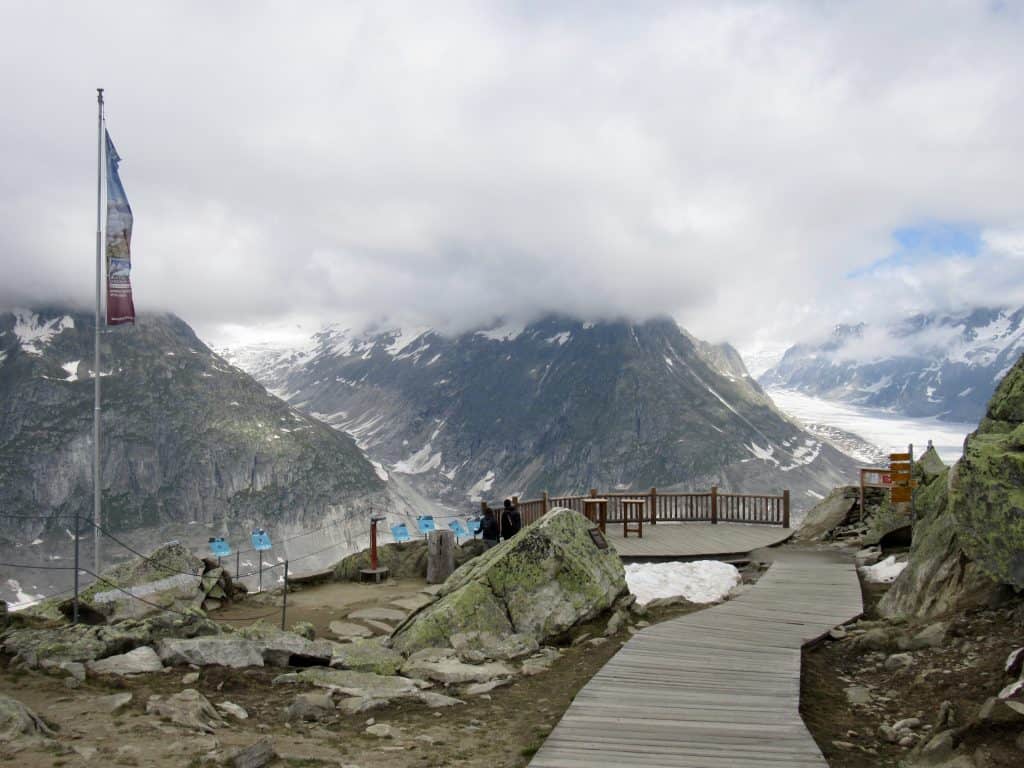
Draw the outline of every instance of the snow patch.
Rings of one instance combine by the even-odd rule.
[[[23,590],[20,582],[14,579],[8,579],[6,582],[8,589],[15,594],[15,599],[13,603],[8,606],[14,611],[21,607],[31,604],[43,598],[43,594],[33,595]]]
[[[875,583],[892,583],[907,566],[909,562],[897,562],[895,556],[890,556],[875,565],[861,567],[860,570],[867,581]]]
[[[43,353],[42,347],[47,344],[58,334],[64,331],[75,327],[73,319],[69,316],[60,317],[43,323],[37,314],[24,310],[14,310],[13,314],[15,318],[14,332],[19,340],[22,351],[40,357]]]
[[[564,331],[548,338],[545,341],[549,344],[554,344],[556,343],[560,346],[568,342],[571,338],[572,334],[568,331]]]
[[[369,460],[374,469],[377,475],[382,481],[387,482],[389,481],[389,474],[381,463],[373,460]]]
[[[62,367],[68,375],[65,380],[71,382],[78,381],[77,371],[81,360],[75,360],[62,365]]]
[[[492,340],[501,341],[510,341],[518,337],[525,330],[525,326],[517,324],[508,323],[504,323],[493,329],[476,331],[475,334]]]
[[[816,499],[821,500],[826,497],[822,494],[808,488],[805,492],[809,496]]]
[[[432,453],[432,444],[428,441],[423,447],[408,458],[398,462],[393,467],[394,471],[406,474],[420,474],[440,467],[442,463],[442,455],[440,452]]]
[[[493,471],[489,471],[467,491],[467,496],[470,501],[481,501],[484,493],[490,491],[493,486],[495,475]]]
[[[630,590],[636,597],[639,604],[646,604],[657,598],[681,596],[693,603],[708,603],[720,601],[729,595],[742,582],[739,572],[734,565],[717,561],[698,561],[694,562],[634,563],[625,565],[626,582]]]

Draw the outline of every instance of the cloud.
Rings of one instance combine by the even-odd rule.
[[[1024,230],[1023,105],[1017,96],[1024,69],[1021,13],[987,2],[822,4],[814,3],[560,4],[461,2],[434,4],[241,3],[144,5],[110,0],[61,5],[25,4],[6,10],[0,37],[0,83],[11,118],[0,124],[4,161],[0,198],[8,223],[0,230],[1,303],[71,299],[87,305],[92,292],[95,142],[94,87],[107,87],[109,127],[123,158],[122,177],[136,214],[134,279],[137,307],[174,310],[212,335],[221,325],[281,322],[295,315],[401,321],[459,331],[503,315],[521,321],[552,310],[594,317],[672,313],[700,337],[738,341],[796,337],[831,326],[847,312],[859,320],[898,313],[923,304],[1013,297],[1023,282],[1018,268],[1010,281],[981,267],[1008,264]],[[954,256],[868,281],[846,278],[892,253],[892,234],[924,220],[969,222],[985,234],[983,251],[970,260]]]

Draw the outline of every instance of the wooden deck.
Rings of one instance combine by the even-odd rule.
[[[662,767],[697,768],[753,768],[803,766],[828,767],[799,714],[801,646],[862,612],[860,588],[854,566],[825,553],[781,552],[757,585],[727,603],[643,630],[634,636],[579,693],[575,700],[529,765],[539,768]]]
[[[717,524],[690,522],[686,523],[659,523],[655,525],[644,525],[642,539],[632,534],[627,538],[622,537],[622,523],[609,523],[606,527],[606,534],[622,558],[678,558],[687,559],[702,556],[710,557],[745,554],[756,549],[782,543],[793,535],[794,529],[773,526],[723,523]]]

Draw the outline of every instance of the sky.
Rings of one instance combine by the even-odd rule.
[[[755,350],[821,335],[838,322],[880,322],[912,312],[1024,302],[1024,4],[1009,2],[434,2],[0,2],[0,91],[6,111],[0,125],[1,305],[90,304],[94,279],[96,87],[106,88],[108,127],[122,158],[121,177],[135,213],[132,277],[139,311],[173,310],[212,341],[332,321],[427,326],[453,332],[559,311],[587,319],[672,315],[698,337]]]

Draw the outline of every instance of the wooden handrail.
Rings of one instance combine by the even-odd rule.
[[[709,491],[681,492],[666,492],[652,488],[647,492],[614,492],[599,494],[597,489],[589,489],[587,494],[550,495],[545,491],[541,498],[519,501],[519,508],[524,525],[534,522],[555,506],[566,506],[582,512],[584,499],[597,497],[608,499],[603,514],[607,523],[623,523],[622,499],[645,499],[650,509],[645,521],[652,525],[658,522],[695,522],[728,523],[733,522],[781,526],[788,528],[790,524],[790,494],[787,488],[779,495],[722,492],[714,485]]]

